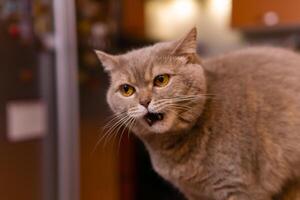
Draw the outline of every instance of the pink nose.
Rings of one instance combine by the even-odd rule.
[[[150,103],[150,100],[142,100],[141,99],[140,104],[143,105],[146,109]]]

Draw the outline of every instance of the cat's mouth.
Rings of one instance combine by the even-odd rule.
[[[151,126],[156,123],[156,122],[161,121],[164,119],[164,114],[162,113],[154,113],[148,112],[144,117],[145,121],[147,122],[149,126]]]

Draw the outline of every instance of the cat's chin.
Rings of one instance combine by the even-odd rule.
[[[176,120],[176,115],[175,115],[171,113],[163,113],[163,119],[159,120],[154,123],[150,123],[146,121],[148,120],[144,118],[142,120],[141,118],[141,123],[144,128],[150,132],[148,133],[161,134],[162,134],[173,131],[175,130],[171,130],[176,126],[174,124]]]

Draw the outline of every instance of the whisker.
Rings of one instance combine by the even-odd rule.
[[[103,130],[114,121],[121,117],[122,115],[123,117],[126,113],[126,111],[122,111],[124,112],[114,114],[107,119],[109,119],[106,123],[105,121],[105,126],[103,126],[102,130],[103,128]]]
[[[134,119],[131,126],[129,127],[128,134],[128,140],[131,132],[131,128],[132,129],[136,122],[136,121],[135,117]]]
[[[116,126],[118,126],[121,121],[125,118],[126,118],[126,116],[123,112],[122,114],[120,114],[116,122],[115,120],[114,123],[110,123],[109,125],[114,124],[110,127],[106,129],[108,130],[106,132],[104,128],[103,131],[104,133],[103,136],[100,140],[98,140],[97,144],[98,146],[103,139],[105,143],[104,146],[105,148],[106,141],[109,140],[110,136],[111,133]]]
[[[124,124],[125,124],[128,119],[128,116],[127,115],[125,116],[120,120],[110,129],[109,134],[110,135],[104,143],[104,148],[108,142],[109,142],[110,138],[115,138],[115,136],[118,132],[122,126]]]
[[[192,102],[204,97],[214,96],[216,95],[210,94],[202,94],[200,95],[186,95],[175,97],[170,98],[166,98],[155,101],[154,108],[155,109],[159,108],[161,110],[165,107],[169,105],[169,104],[173,104],[180,103],[186,101],[190,101],[192,104]],[[191,106],[190,108],[192,108]]]
[[[107,126],[116,123],[114,122],[120,120],[118,119],[124,116],[124,112],[115,114],[114,115],[111,120],[110,119],[102,129],[102,133],[104,134],[100,135],[99,136],[96,143],[94,148],[93,149],[92,153],[94,153],[96,150],[98,146],[105,137],[106,139],[107,133],[107,131],[105,131],[106,127]]]
[[[158,100],[157,101],[157,102],[166,100],[181,99],[196,98],[206,97],[213,96],[217,96],[214,94],[200,94],[196,95],[183,95],[175,97],[166,98]]]
[[[177,103],[187,101],[192,101],[197,100],[201,97],[198,96],[196,97],[192,97],[180,98],[176,97],[168,99],[164,99],[156,101],[156,103],[170,102],[175,103],[175,102]]]
[[[126,117],[126,114],[121,114],[123,115],[120,115],[112,120],[103,127],[103,131],[105,132],[109,132],[110,128],[111,130],[112,125],[116,124],[117,122],[118,124],[118,120],[119,122],[122,118]]]
[[[116,132],[118,135],[119,133],[119,132],[121,129],[123,133],[124,129],[126,129],[126,128],[128,124],[128,121],[129,123],[132,119],[133,118],[129,117],[125,120],[124,119],[124,123],[122,123],[122,127],[121,125]]]
[[[172,103],[164,103],[166,104],[162,104],[154,106],[154,110],[155,109],[161,110],[168,106],[175,106],[179,108],[180,107],[181,108],[192,109],[192,106],[186,105],[180,105]]]
[[[175,106],[175,103],[181,103],[179,102],[175,102],[177,101],[173,102],[163,102],[158,104],[154,104],[154,107],[158,108],[156,107],[162,107],[166,105],[174,104]],[[183,105],[182,104],[182,106],[183,106]]]
[[[111,127],[105,134],[106,136],[103,140],[103,148],[105,149],[106,144],[109,142],[114,135],[114,130],[122,123],[119,121]]]
[[[176,111],[170,110],[169,111],[174,113],[172,114],[174,114],[180,119],[187,123],[188,123],[192,122],[188,120],[183,118],[182,115],[178,115],[178,113],[174,112]]]
[[[121,144],[122,138],[122,137],[124,133],[127,129],[134,119],[135,118],[129,118],[129,119],[126,123],[125,127],[123,129],[119,138],[118,147],[118,152],[119,152]]]
[[[171,108],[176,109],[180,111],[188,111],[192,109],[191,107],[185,107],[173,105],[165,105],[164,107],[157,109],[159,110],[170,109]]]

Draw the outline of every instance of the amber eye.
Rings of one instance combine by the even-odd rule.
[[[166,86],[169,82],[170,76],[167,74],[162,74],[164,75],[159,75],[155,77],[154,81],[154,85],[158,87],[162,87]]]
[[[127,84],[122,84],[124,85],[121,85],[119,89],[120,89],[121,94],[126,97],[128,97],[132,95],[133,95],[133,94],[135,91],[134,87],[131,86]]]

